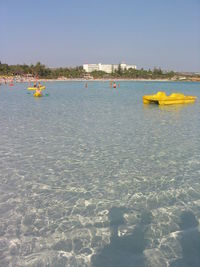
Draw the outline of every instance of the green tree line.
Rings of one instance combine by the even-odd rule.
[[[24,76],[28,75],[39,78],[43,78],[54,79],[59,77],[74,78],[83,78],[86,76],[86,72],[84,71],[82,65],[74,68],[65,68],[61,67],[57,68],[49,68],[39,62],[34,65],[33,64],[29,65],[24,64],[22,65],[14,65],[2,64],[0,61],[0,76],[6,76],[19,75]],[[144,70],[143,68],[139,70],[137,69],[128,69],[123,70],[119,64],[118,69],[109,74],[105,72],[101,71],[95,71],[90,73],[90,76],[96,79],[105,78],[111,78],[115,79],[119,78],[130,79],[137,79],[141,78],[146,79],[170,79],[176,75],[176,73],[172,71],[168,72],[164,72],[159,68],[155,68],[152,70]]]
[[[176,73],[172,71],[166,72],[163,71],[159,68],[155,68],[152,70],[137,69],[131,69],[133,68],[122,70],[120,66],[120,64],[118,68],[118,69],[114,71],[110,74],[108,74],[102,71],[95,71],[90,74],[95,78],[115,78],[134,79],[168,79],[173,78],[176,74]]]
[[[25,64],[21,65],[15,65],[1,64],[0,62],[0,75],[3,76],[10,76],[17,75],[24,76],[29,75],[34,77],[54,79],[62,76],[68,78],[80,78],[84,77],[85,73],[85,72],[82,67],[68,68],[49,68],[39,62],[37,64],[33,65],[34,64],[28,65]]]

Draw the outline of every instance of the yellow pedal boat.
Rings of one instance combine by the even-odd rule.
[[[161,105],[166,105],[179,104],[183,104],[194,103],[197,98],[196,96],[185,96],[184,94],[176,93],[172,93],[171,95],[167,96],[165,92],[157,92],[156,94],[152,95],[144,95],[143,98],[143,103],[145,104],[149,104],[153,103]]]

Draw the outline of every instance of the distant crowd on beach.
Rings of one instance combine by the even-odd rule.
[[[34,82],[35,80],[36,79],[32,77],[16,76],[0,76],[0,85],[2,84],[3,86],[3,84],[7,85],[8,83],[8,85],[20,82]]]
[[[22,82],[34,83],[34,82],[39,80],[42,81],[63,81],[68,79],[59,78],[57,79],[39,79],[38,77],[28,76],[23,76],[17,75],[15,76],[0,76],[0,85],[8,85],[16,83],[24,83]]]

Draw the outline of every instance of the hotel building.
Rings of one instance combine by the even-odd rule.
[[[135,66],[137,65],[128,65],[124,63],[119,64],[119,65],[113,64],[103,64],[99,63],[97,64],[83,64],[83,69],[88,73],[95,71],[103,71],[107,73],[111,73],[116,70],[118,70],[119,66],[120,64],[121,69],[123,70],[127,69],[127,70],[131,68],[134,69],[138,68]]]

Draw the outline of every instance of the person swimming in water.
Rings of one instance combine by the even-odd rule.
[[[39,81],[36,87],[36,91],[34,91],[38,94],[42,95],[42,90],[40,89],[42,86]]]

